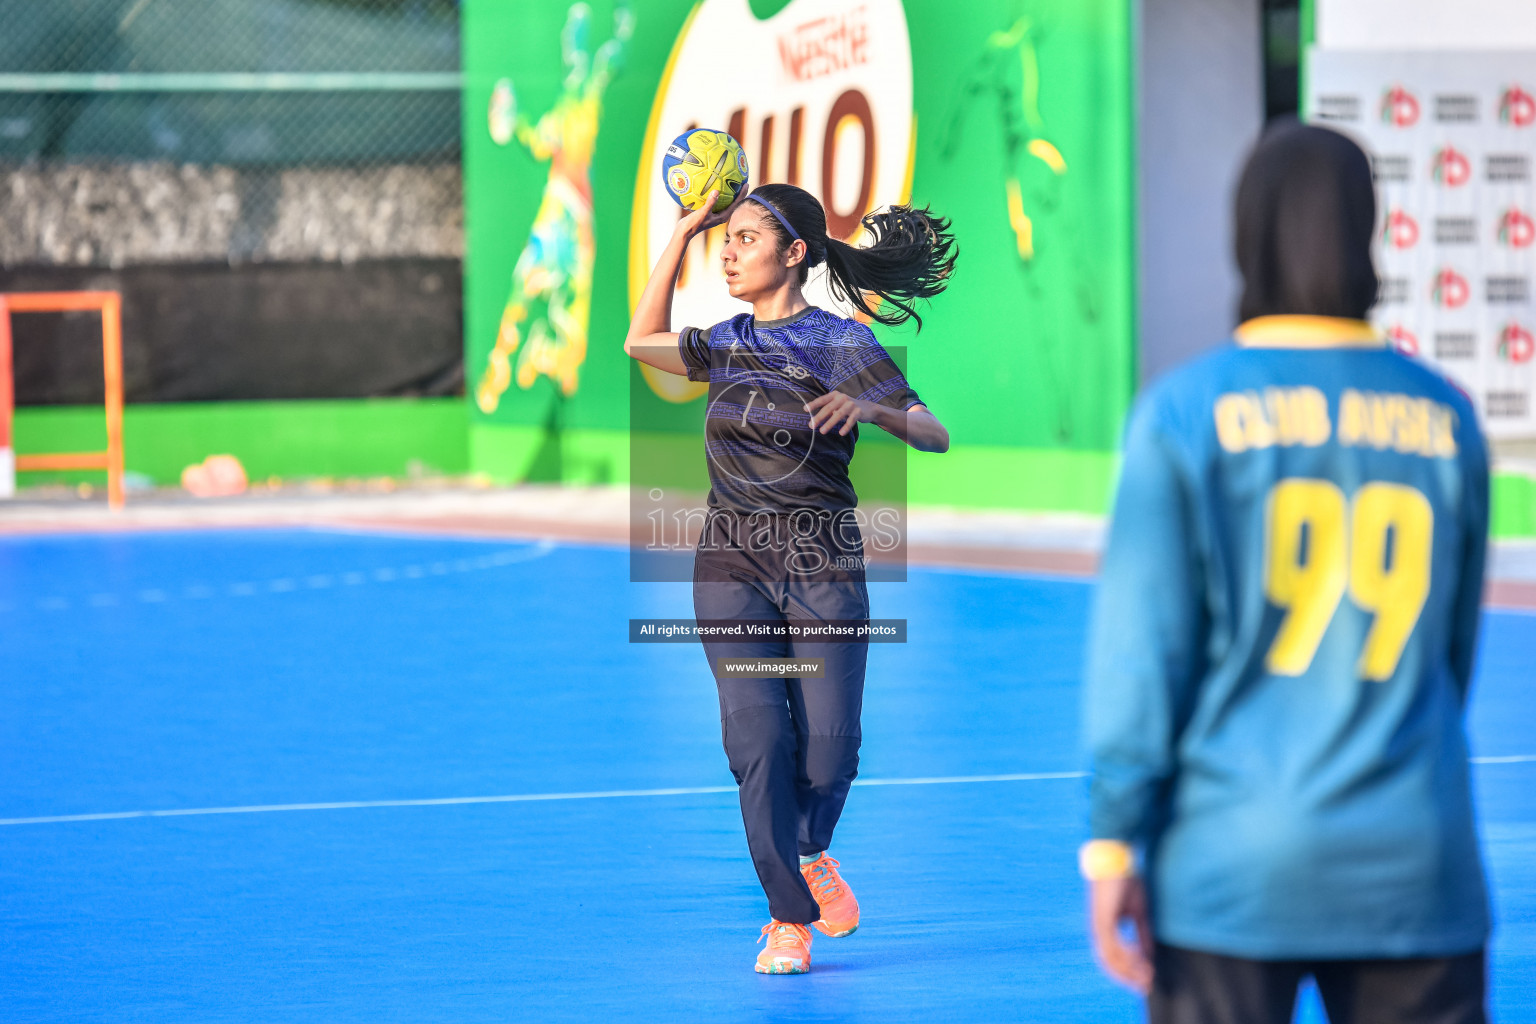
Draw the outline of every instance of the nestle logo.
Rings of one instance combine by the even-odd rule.
[[[1375,180],[1382,182],[1409,182],[1411,175],[1411,158],[1405,155],[1388,154],[1374,156],[1372,162]]]
[[[1440,123],[1475,123],[1478,119],[1478,96],[1463,94],[1447,95],[1443,94],[1434,96],[1434,120]]]
[[[1318,119],[1344,122],[1349,121],[1358,121],[1360,117],[1361,101],[1359,96],[1347,94],[1337,94],[1333,95],[1321,95],[1317,98],[1315,115]]]
[[[794,80],[805,81],[829,75],[867,62],[868,28],[864,6],[848,12],[823,17],[800,25],[778,40],[781,62],[786,74]]]
[[[1517,153],[1507,153],[1503,154],[1488,154],[1486,158],[1486,175],[1488,181],[1525,181],[1529,179],[1529,160],[1527,154]]]
[[[1434,336],[1434,354],[1436,359],[1471,359],[1476,357],[1477,348],[1476,335],[1470,332],[1437,332]]]
[[[1488,391],[1485,397],[1486,415],[1490,418],[1502,418],[1525,417],[1530,402],[1528,393],[1521,391]]]
[[[1435,240],[1437,244],[1471,244],[1477,241],[1477,220],[1471,217],[1437,217],[1435,221]]]

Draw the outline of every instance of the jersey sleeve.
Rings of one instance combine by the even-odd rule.
[[[858,399],[872,402],[902,411],[923,403],[898,366],[868,328],[860,323],[854,335],[858,344],[839,347],[828,377],[823,383],[831,390],[838,390]]]
[[[1176,747],[1204,671],[1204,651],[1208,622],[1194,532],[1193,496],[1177,466],[1175,440],[1162,434],[1153,406],[1143,401],[1133,413],[1127,433],[1122,469],[1092,614],[1084,694],[1084,722],[1091,767],[1090,822],[1093,838],[1139,843],[1146,842],[1176,770]]]
[[[684,327],[678,334],[679,353],[687,369],[687,376],[689,380],[706,382],[710,380],[710,351],[709,344],[711,328]]]
[[[1463,704],[1468,696],[1473,668],[1483,588],[1490,514],[1489,473],[1486,445],[1476,424],[1475,414],[1469,408],[1465,413],[1470,424],[1461,446],[1464,478],[1464,501],[1462,549],[1459,557],[1461,571],[1453,612],[1449,650],[1450,667]]]

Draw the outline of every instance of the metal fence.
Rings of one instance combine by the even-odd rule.
[[[457,0],[0,0],[0,266],[39,265],[107,266],[187,260],[343,260],[406,256],[458,256],[463,249],[459,176],[459,21]]]

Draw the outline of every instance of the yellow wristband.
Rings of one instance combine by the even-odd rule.
[[[1083,878],[1093,881],[1127,878],[1137,873],[1134,854],[1129,844],[1115,840],[1092,840],[1083,844],[1079,851],[1079,867]]]

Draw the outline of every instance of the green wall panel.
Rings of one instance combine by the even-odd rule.
[[[125,469],[148,476],[158,484],[178,484],[183,468],[212,454],[237,455],[252,479],[304,477],[403,476],[413,472],[461,475],[469,470],[466,412],[462,398],[266,402],[186,403],[127,406],[124,418]],[[15,411],[15,447],[20,454],[104,449],[106,441],[102,407],[25,407]],[[17,476],[20,487],[56,479],[101,479],[103,474],[24,474]]]
[[[1491,534],[1498,539],[1528,538],[1536,536],[1536,479],[1526,475],[1511,473],[1495,473],[1492,479],[1492,499]]]

